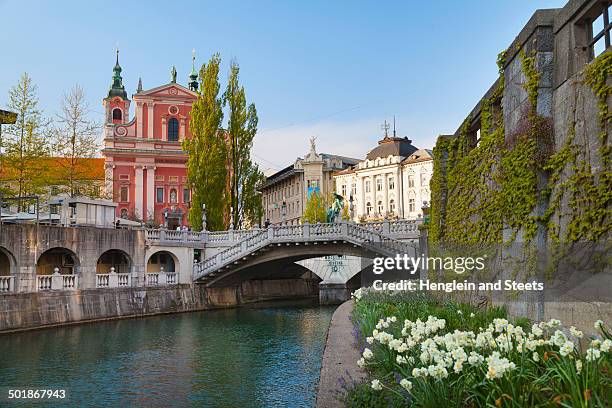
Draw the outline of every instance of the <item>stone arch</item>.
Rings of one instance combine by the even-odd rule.
[[[10,251],[5,248],[0,246],[0,276],[9,276],[14,274],[16,269],[16,261],[14,257]]]
[[[120,249],[109,249],[101,254],[97,260],[96,269],[96,273],[102,274],[109,273],[111,267],[114,267],[116,273],[131,273],[133,265],[133,262],[129,254]]]
[[[77,274],[79,271],[80,261],[77,255],[69,249],[62,247],[54,247],[43,252],[38,258],[36,265],[36,271],[37,275],[48,275],[53,274],[56,267],[59,268],[59,274]]]
[[[167,250],[161,250],[153,253],[147,258],[146,267],[146,273],[153,273],[162,271],[162,266],[164,272],[179,272],[180,268],[180,264],[179,260],[177,256],[171,252]]]

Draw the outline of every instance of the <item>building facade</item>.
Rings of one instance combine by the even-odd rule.
[[[358,163],[358,159],[354,159],[346,157],[316,152],[315,141],[312,137],[310,152],[303,158],[299,158],[291,165],[267,177],[266,183],[261,190],[264,210],[264,216],[272,225],[295,225],[300,224],[308,197],[314,192],[318,192],[324,196],[334,190],[333,172],[345,169]]]
[[[163,225],[172,228],[188,224],[187,215],[190,206],[191,192],[187,181],[186,166],[187,156],[180,145],[184,139],[191,137],[189,122],[191,107],[197,97],[198,77],[193,63],[187,87],[178,84],[176,70],[172,69],[170,83],[144,91],[140,79],[136,92],[130,100],[123,84],[117,50],[117,58],[113,73],[112,83],[107,96],[102,102],[105,110],[104,147],[106,188],[117,204],[117,216]],[[134,116],[130,117],[131,104],[134,109]]]
[[[373,150],[367,153],[365,160],[361,161],[353,167],[333,173],[336,192],[346,198],[348,205],[353,209],[349,213],[354,221],[380,220],[386,218],[397,218],[415,219],[423,217],[423,208],[428,206],[430,201],[430,191],[429,184],[433,171],[432,151],[425,149],[419,149],[412,145],[412,141],[408,138],[392,137],[386,135]]]

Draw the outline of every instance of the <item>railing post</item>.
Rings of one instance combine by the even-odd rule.
[[[303,225],[303,229],[302,227],[303,233],[303,238],[307,240],[310,238],[310,224],[307,220]]]
[[[234,230],[229,230],[228,232],[229,240],[230,242],[234,242]]]
[[[274,227],[269,227],[267,231],[268,239],[272,240],[274,236]]]
[[[348,224],[346,221],[342,221],[341,224],[341,234],[343,237],[347,237],[348,235]]]
[[[389,235],[390,231],[390,225],[389,220],[384,220],[382,224],[382,229],[381,233],[384,235]]]
[[[54,290],[59,290],[63,289],[63,278],[60,273],[58,267],[55,267],[53,273],[51,277],[51,289]]]
[[[200,241],[203,243],[208,243],[209,241],[209,235],[207,231],[202,231],[198,234],[200,234]]]
[[[110,268],[109,277],[109,282],[108,286],[112,288],[115,288],[119,286],[118,281],[118,277],[114,267],[112,267]]]
[[[165,241],[166,237],[166,231],[165,229],[161,229],[159,235],[159,241],[161,242]]]

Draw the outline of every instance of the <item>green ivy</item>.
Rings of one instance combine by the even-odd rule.
[[[575,123],[570,123],[566,143],[554,155],[547,151],[554,143],[550,120],[538,115],[536,109],[541,74],[536,68],[536,59],[522,50],[518,53],[526,80],[523,85],[527,93],[529,104],[527,124],[520,134],[512,135],[510,143],[505,141],[503,115],[493,109],[503,95],[505,52],[498,56],[500,71],[499,87],[491,98],[483,101],[481,112],[481,137],[477,146],[472,146],[469,131],[470,118],[465,119],[457,137],[439,137],[433,150],[434,171],[431,183],[432,194],[430,236],[431,241],[480,242],[502,242],[502,228],[510,228],[514,232],[509,241],[514,241],[519,231],[525,244],[534,238],[541,224],[554,244],[563,241],[574,242],[581,239],[596,240],[610,229],[610,204],[612,197],[611,174],[609,170],[610,147],[607,142],[608,128],[612,117],[607,103],[612,91],[607,81],[612,71],[612,53],[605,53],[590,64],[584,71],[584,83],[589,85],[598,99],[601,144],[598,150],[603,168],[594,174],[587,160],[581,159],[574,141]],[[559,222],[561,215],[560,206],[565,196],[570,212],[566,232],[562,237]],[[538,174],[548,174],[548,185],[541,191],[537,191]],[[534,210],[539,202],[549,205],[543,217],[535,215]]]

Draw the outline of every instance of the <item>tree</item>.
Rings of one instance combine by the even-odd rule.
[[[241,188],[241,210],[243,214],[241,227],[248,228],[260,224],[264,214],[264,210],[261,195],[259,188],[264,185],[266,178],[255,163],[249,169],[248,174],[243,178],[243,182]]]
[[[227,175],[226,162],[227,152],[224,132],[220,130],[223,117],[222,106],[222,101],[219,97],[220,84],[218,79],[220,60],[219,54],[214,54],[208,63],[203,65],[199,73],[200,83],[198,98],[192,106],[190,123],[192,137],[183,141],[183,149],[188,153],[187,170],[188,180],[192,190],[192,201],[189,213],[189,222],[195,230],[201,229],[202,211],[202,205],[206,204],[207,228],[211,230],[220,230],[225,227],[223,222],[226,179]]]
[[[345,202],[345,203],[343,207],[341,215],[341,219],[344,221],[350,221],[351,219],[350,217],[349,204]]]
[[[263,184],[264,176],[256,164],[252,162],[250,154],[253,144],[253,140],[257,131],[258,118],[254,103],[247,106],[244,88],[239,83],[239,65],[235,62],[231,62],[230,73],[226,90],[223,96],[223,102],[229,106],[228,136],[229,198],[228,204],[231,210],[235,228],[240,228],[258,223],[263,214],[263,206],[257,189]]]
[[[45,135],[49,121],[44,120],[38,106],[37,89],[28,74],[24,73],[16,85],[9,90],[9,96],[8,109],[17,113],[16,123],[7,127],[6,134],[5,152],[2,163],[3,178],[8,182],[8,194],[12,196],[22,196],[40,194],[44,192],[46,182],[47,164],[46,158],[49,154],[48,142]],[[23,211],[27,203],[19,201],[18,210]]]
[[[302,218],[304,222],[315,223],[319,222],[323,223],[327,222],[327,206],[324,197],[317,191],[313,191],[310,195],[306,203],[303,216]]]
[[[59,127],[55,129],[55,140],[54,151],[56,158],[54,162],[56,170],[56,175],[61,191],[66,193],[73,197],[81,195],[93,198],[101,197],[101,186],[91,182],[93,172],[95,171],[93,161],[87,160],[95,157],[100,148],[97,137],[101,128],[99,124],[88,119],[89,108],[83,90],[79,85],[75,85],[68,93],[63,95],[61,106],[61,112],[58,116]]]

